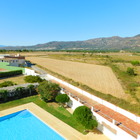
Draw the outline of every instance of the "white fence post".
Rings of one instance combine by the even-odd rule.
[[[91,109],[92,113],[94,111],[94,107],[92,105]]]
[[[80,102],[80,99],[78,97],[78,102]]]
[[[115,125],[116,121],[115,122],[114,118],[112,123]]]

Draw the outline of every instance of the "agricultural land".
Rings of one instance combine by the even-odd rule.
[[[140,102],[140,81],[139,83],[140,75],[140,65],[133,65],[131,61],[140,61],[140,53],[130,53],[122,52],[124,53],[114,52],[115,53],[109,52],[100,53],[90,52],[58,52],[36,51],[34,52],[22,52],[19,54],[26,56],[26,59],[32,62],[45,69],[49,73],[76,86],[85,90],[95,95],[108,101],[134,113],[140,114],[139,110]],[[128,67],[133,69],[135,73],[134,77],[126,72]],[[129,102],[130,106],[129,108],[127,103]],[[14,52],[7,52],[11,54]]]
[[[140,75],[140,66],[138,65],[132,65],[132,61],[140,61],[140,54],[138,53],[118,53],[120,52],[114,53],[110,53],[76,52],[25,52],[22,54],[27,56],[26,59],[41,66],[50,72],[54,72],[55,76],[60,75],[65,77],[64,80],[66,77],[70,80],[68,81],[73,81],[80,87],[86,87],[88,92],[88,87],[93,90],[98,91],[108,96],[107,100],[121,107],[123,106],[127,111],[127,106],[125,102],[121,105],[119,105],[123,103],[118,103],[119,99],[122,100],[122,99],[134,105],[134,106],[138,106],[140,105],[140,81],[139,83]],[[128,67],[133,68],[136,74],[135,76],[130,75],[126,72]],[[109,97],[108,95],[110,95],[114,97],[118,97],[116,101],[111,101],[115,99]],[[137,114],[138,111],[132,111],[132,112]],[[133,108],[129,110],[135,110],[135,107],[133,107]]]

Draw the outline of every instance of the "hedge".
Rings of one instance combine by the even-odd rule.
[[[27,87],[16,87],[15,89],[11,90],[7,91],[9,90],[0,90],[0,103],[1,103],[13,100],[22,98],[38,94],[36,90],[36,86],[32,85],[28,85]]]
[[[14,71],[2,72],[0,72],[0,78],[8,77],[22,74],[22,70],[16,70]]]
[[[10,81],[5,81],[1,83],[0,84],[0,88],[10,86],[16,85],[14,82]]]
[[[29,75],[30,76],[26,76],[24,79],[26,83],[34,83],[38,82],[39,83],[43,81],[39,76],[35,76]]]

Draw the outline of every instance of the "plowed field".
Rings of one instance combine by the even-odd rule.
[[[48,69],[67,77],[84,84],[98,91],[115,96],[120,98],[124,98],[125,96],[125,94],[123,90],[121,85],[113,72],[110,67],[105,66],[90,64],[75,62],[59,60],[46,58],[36,57],[26,57],[26,59],[31,61],[32,62],[40,65],[47,68]]]

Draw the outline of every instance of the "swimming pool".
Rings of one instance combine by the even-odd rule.
[[[0,117],[0,140],[64,140],[64,138],[58,134],[58,133],[53,130],[39,119],[32,114],[32,113],[27,110],[23,110],[3,117]]]

